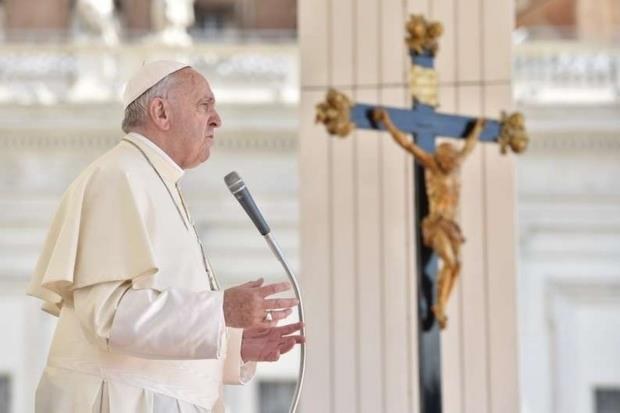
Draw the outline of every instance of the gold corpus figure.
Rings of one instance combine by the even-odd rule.
[[[461,270],[460,255],[460,247],[465,240],[458,224],[455,220],[459,201],[460,187],[460,167],[464,159],[474,148],[484,127],[484,119],[477,120],[474,127],[465,140],[464,148],[460,151],[451,143],[440,143],[435,154],[428,153],[415,144],[408,135],[397,128],[393,123],[389,115],[384,109],[376,108],[373,112],[373,119],[377,122],[382,122],[395,141],[413,156],[425,168],[425,177],[430,209],[429,214],[423,219],[422,224],[423,243],[434,250],[442,260],[443,264],[439,272],[437,290],[436,302],[432,310],[442,330],[446,327],[447,319],[445,312],[447,301]]]
[[[342,93],[334,89],[329,89],[325,102],[320,103],[316,105],[316,112],[315,123],[323,123],[330,134],[345,137],[354,130],[355,124],[350,119],[350,112],[352,104],[348,97]]]
[[[434,55],[435,55],[438,49],[438,38],[443,34],[443,25],[439,22],[429,22],[421,15],[411,15],[406,25],[406,29],[408,33],[406,40],[409,50],[418,54],[422,54],[427,51]]]

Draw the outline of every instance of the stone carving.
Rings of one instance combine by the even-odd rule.
[[[316,113],[315,122],[324,124],[330,134],[341,137],[345,137],[355,128],[355,124],[350,119],[350,111],[352,104],[348,97],[334,89],[330,89],[327,94],[326,101],[318,104],[316,107]]]
[[[186,46],[191,44],[192,40],[187,30],[195,21],[194,9],[193,8],[194,0],[153,0],[151,12],[152,12],[153,29],[157,32],[156,37],[165,44],[178,45]]]
[[[76,19],[79,26],[82,30],[78,32],[78,35],[96,36],[101,38],[104,44],[109,45],[115,45],[119,43],[118,29],[118,25],[114,15],[114,5],[113,0],[78,0],[76,4]]]
[[[443,32],[443,27],[441,23],[437,22],[429,22],[421,15],[411,15],[409,20],[406,25],[406,29],[408,33],[406,40],[409,50],[420,55],[428,52],[434,56],[438,49],[438,39]]]
[[[526,150],[529,142],[529,138],[525,130],[525,119],[522,113],[517,112],[510,115],[503,113],[501,115],[501,130],[498,139],[500,146],[501,153],[506,154],[509,147],[514,153],[521,153]]]

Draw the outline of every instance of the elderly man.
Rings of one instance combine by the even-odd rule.
[[[144,65],[128,83],[124,94],[125,116],[122,129],[127,133],[120,143],[85,169],[65,193],[52,224],[28,292],[44,300],[43,309],[59,317],[47,363],[36,394],[36,411],[41,413],[92,412],[223,412],[223,383],[245,383],[253,376],[256,361],[274,361],[305,339],[298,334],[300,323],[277,327],[277,322],[290,314],[298,300],[269,298],[273,294],[290,289],[287,283],[264,285],[261,279],[220,292],[177,184],[186,169],[195,167],[209,158],[216,128],[222,125],[215,107],[215,98],[206,80],[195,70],[179,62],[159,61]]]

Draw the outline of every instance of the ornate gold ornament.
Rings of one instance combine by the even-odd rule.
[[[508,115],[504,112],[502,112],[500,121],[501,125],[500,134],[498,138],[498,142],[500,145],[500,150],[502,154],[506,154],[509,147],[514,153],[521,153],[526,150],[529,142],[529,138],[525,130],[525,119],[522,113],[518,112]]]
[[[439,106],[438,91],[438,76],[436,70],[431,68],[427,68],[417,65],[413,65],[410,71],[410,92],[414,100],[417,102],[435,107]]]
[[[411,15],[409,20],[406,25],[406,29],[408,33],[406,40],[409,50],[418,54],[422,54],[426,52],[430,52],[434,56],[438,49],[438,38],[443,34],[443,25],[439,22],[429,22],[421,15]]]
[[[327,94],[325,101],[316,105],[316,113],[315,122],[324,124],[329,133],[341,137],[345,137],[355,129],[355,124],[350,119],[350,111],[353,104],[346,95],[334,89],[330,89]]]
[[[461,267],[460,254],[461,245],[465,240],[459,225],[456,221],[456,216],[460,195],[460,168],[464,160],[474,148],[484,127],[484,119],[476,120],[475,126],[466,138],[462,149],[458,149],[455,145],[445,142],[440,144],[434,154],[428,153],[413,142],[408,134],[398,129],[391,119],[387,111],[381,108],[376,108],[373,112],[373,119],[378,123],[383,123],[387,130],[396,142],[408,152],[424,167],[427,195],[429,203],[429,214],[422,220],[422,229],[423,243],[434,251],[442,259],[442,265],[438,275],[437,296],[432,310],[441,328],[445,328],[447,322],[446,309],[447,301],[460,274]]]

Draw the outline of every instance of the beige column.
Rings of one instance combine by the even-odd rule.
[[[296,28],[297,19],[296,0],[260,0],[255,10],[255,21],[253,26],[258,29],[292,30]]]
[[[130,33],[135,33],[144,32],[150,30],[152,26],[151,17],[151,8],[152,0],[121,0],[122,14],[122,20],[124,27],[124,29]]]
[[[299,26],[302,68],[301,129],[300,139],[301,241],[301,275],[307,309],[308,329],[308,371],[303,397],[303,412],[417,412],[419,406],[416,294],[412,160],[399,149],[386,134],[361,130],[346,139],[329,138],[322,126],[314,125],[314,108],[332,85],[359,102],[411,107],[406,75],[410,66],[404,43],[404,24],[412,11],[442,21],[446,28],[437,62],[441,83],[441,111],[498,117],[502,109],[510,110],[511,34],[514,14],[512,0],[408,0],[301,0],[299,4]],[[463,253],[464,271],[449,306],[449,327],[443,334],[444,411],[451,413],[518,413],[515,256],[515,192],[513,156],[500,156],[497,145],[482,145],[475,152],[464,167],[461,219],[467,241]]]
[[[610,40],[617,34],[620,23],[620,3],[616,0],[577,0],[577,23],[580,36],[586,39],[597,40]]]
[[[44,1],[36,0],[5,0],[6,25],[6,29],[9,36],[15,35],[19,36],[19,32],[25,31],[56,32],[63,32],[67,30],[69,26],[70,12],[70,0],[48,0]]]

